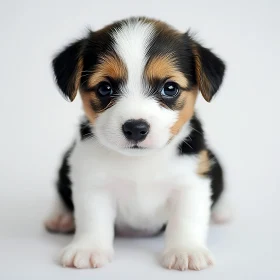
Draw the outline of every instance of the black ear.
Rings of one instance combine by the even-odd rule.
[[[218,90],[223,80],[225,70],[225,66],[224,62],[209,49],[202,46],[198,43],[192,39],[192,50],[194,57],[196,79],[199,89],[203,96],[206,101],[210,102],[212,98]]]
[[[85,43],[85,39],[76,41],[68,46],[55,57],[52,62],[53,69],[55,76],[57,84],[62,92],[65,98],[70,101],[73,101],[76,96],[80,83],[81,74],[83,66],[83,62],[82,55],[83,47]]]

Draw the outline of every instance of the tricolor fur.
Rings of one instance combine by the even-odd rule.
[[[115,23],[95,32],[90,31],[86,37],[71,44],[58,54],[53,61],[53,67],[57,83],[63,95],[69,100],[73,101],[78,91],[81,95],[85,116],[82,118],[77,137],[65,155],[59,174],[57,185],[59,197],[55,204],[53,214],[46,224],[49,230],[63,232],[75,230],[74,240],[64,249],[61,259],[63,265],[81,268],[102,266],[111,259],[113,252],[113,241],[115,233],[126,235],[154,235],[166,228],[165,247],[161,263],[166,267],[176,269],[201,269],[213,264],[213,259],[206,245],[206,240],[211,209],[215,212],[215,207],[219,205],[223,189],[223,176],[221,167],[217,159],[206,144],[201,123],[195,113],[194,107],[199,90],[207,101],[211,100],[221,85],[225,69],[225,65],[220,58],[194,40],[189,33],[181,33],[164,23],[145,18],[133,18]]]

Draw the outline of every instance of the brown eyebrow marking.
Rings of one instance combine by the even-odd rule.
[[[188,86],[188,81],[182,72],[179,71],[176,67],[175,63],[175,59],[170,55],[161,55],[151,58],[147,65],[146,64],[145,74],[149,82],[155,79],[159,79],[162,80],[168,77],[171,80],[177,83],[183,88],[187,88]]]
[[[104,56],[100,59],[99,63],[94,71],[89,78],[87,84],[87,89],[80,89],[83,106],[85,112],[87,116],[91,123],[94,123],[99,114],[100,114],[107,109],[112,106],[113,103],[108,101],[108,103],[104,104],[103,103],[94,91],[88,92],[88,89],[93,88],[101,82],[110,78],[115,80],[119,80],[124,81],[127,79],[127,70],[124,64],[118,56],[114,54],[109,54]]]
[[[126,80],[128,75],[127,70],[124,64],[121,60],[117,55],[106,55],[101,58],[99,63],[93,74],[90,77],[88,81],[88,85],[89,87],[93,87],[108,77],[118,80]]]

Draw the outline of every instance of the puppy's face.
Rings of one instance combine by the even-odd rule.
[[[222,61],[209,50],[204,48],[192,39],[188,33],[179,33],[164,23],[143,18],[134,18],[115,23],[97,32],[89,32],[88,37],[74,43],[61,52],[53,61],[53,65],[58,85],[65,96],[72,101],[79,89],[85,112],[93,126],[95,135],[100,142],[107,147],[122,153],[131,155],[146,153],[153,150],[162,148],[169,143],[193,115],[195,102],[199,89],[206,100],[210,101],[222,82],[225,67]]]

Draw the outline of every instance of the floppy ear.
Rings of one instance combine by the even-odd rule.
[[[196,79],[199,89],[203,96],[206,101],[210,102],[212,98],[218,90],[222,82],[225,70],[225,66],[224,62],[209,49],[204,47],[192,39],[192,50],[194,57]]]
[[[83,48],[85,41],[85,39],[76,41],[68,46],[55,57],[52,62],[53,69],[55,76],[57,84],[64,96],[68,101],[73,101],[76,96],[79,87],[81,75],[83,64],[82,54]]]

